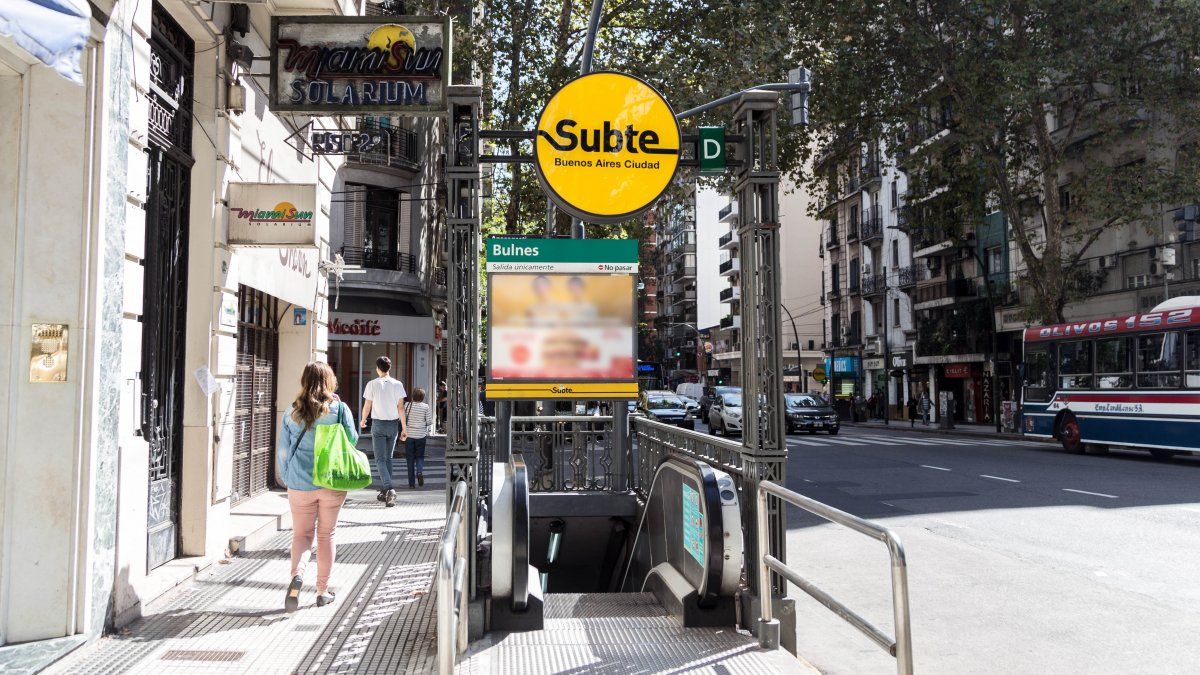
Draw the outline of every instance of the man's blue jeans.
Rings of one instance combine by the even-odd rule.
[[[419,474],[423,475],[423,471],[426,448],[426,438],[408,438],[405,442],[405,449],[407,469],[408,481],[410,488],[416,487],[416,481],[415,476]]]
[[[381,489],[385,491],[392,489],[392,458],[400,431],[400,420],[382,420],[374,419],[372,423],[372,437],[374,460],[380,479]]]

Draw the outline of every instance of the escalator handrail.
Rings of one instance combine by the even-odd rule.
[[[706,555],[705,574],[697,591],[698,603],[702,607],[710,605],[719,595],[724,563],[724,544],[723,540],[724,526],[719,487],[714,469],[700,460],[685,460],[669,456],[659,464],[648,492],[630,552],[630,559],[627,563],[621,586],[625,585],[632,562],[632,556],[636,554],[638,541],[644,530],[647,513],[661,472],[673,465],[670,470],[695,469],[699,476],[702,504],[706,521]]]
[[[510,458],[507,468],[512,487],[513,502],[512,515],[513,524],[512,531],[512,592],[511,609],[516,612],[524,611],[528,607],[529,587],[529,543],[530,539],[529,510],[529,485],[526,465],[519,453],[514,453]]]

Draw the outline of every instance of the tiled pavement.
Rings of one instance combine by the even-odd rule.
[[[444,490],[427,485],[424,490],[400,491],[396,508],[384,508],[370,491],[353,491],[342,511],[336,535],[337,557],[329,586],[337,593],[337,603],[321,608],[315,607],[315,559],[309,565],[300,609],[291,615],[282,609],[288,580],[290,531],[280,532],[267,547],[210,568],[188,589],[151,607],[145,616],[120,633],[97,641],[49,668],[49,673],[363,673],[432,672],[436,666],[436,623],[433,589],[437,545],[445,516]]]

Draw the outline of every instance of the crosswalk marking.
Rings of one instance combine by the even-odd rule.
[[[859,446],[868,445],[871,443],[865,440],[861,441],[852,440],[845,438],[827,438],[822,441],[826,443],[841,445],[848,445]]]

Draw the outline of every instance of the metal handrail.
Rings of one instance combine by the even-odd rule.
[[[438,671],[442,675],[453,674],[457,657],[465,648],[468,637],[467,633],[468,595],[466,587],[467,569],[467,534],[469,529],[463,521],[467,503],[468,485],[466,479],[459,479],[454,488],[446,526],[441,538],[437,582]]]
[[[903,675],[911,675],[913,668],[906,559],[903,544],[889,529],[809,498],[769,481],[759,483],[757,495],[757,551],[768,551],[769,532],[767,526],[768,496],[773,496],[833,523],[841,525],[886,544],[890,555],[893,608],[896,637],[892,637],[771,555],[764,553],[757,562],[758,588],[769,589],[771,570],[795,585],[863,633],[897,660],[897,672]],[[773,617],[773,603],[768,594],[764,592],[759,629],[759,640],[762,647],[775,648],[779,646],[779,621]]]
[[[530,537],[529,526],[529,489],[528,476],[524,459],[517,454],[513,454],[510,458],[507,468],[513,487],[512,492],[513,504],[512,517],[513,521],[512,540],[512,592],[511,607],[514,612],[521,612],[527,609],[529,596],[528,575],[530,551],[529,541]]]

